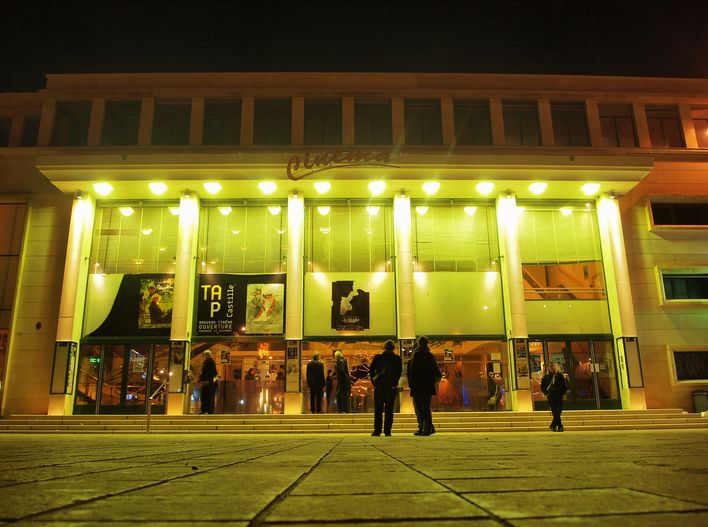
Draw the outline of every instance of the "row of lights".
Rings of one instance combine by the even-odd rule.
[[[386,182],[382,180],[370,181],[367,187],[373,196],[378,196],[386,190]],[[98,182],[93,185],[95,192],[102,196],[108,196],[113,190],[112,184],[105,182]],[[276,183],[271,181],[263,181],[258,183],[258,187],[264,195],[272,195],[277,189]],[[161,182],[149,182],[148,186],[153,195],[162,196],[168,189],[166,184]],[[494,188],[494,182],[483,181],[478,183],[475,188],[478,193],[485,196],[491,193]],[[428,181],[422,184],[423,191],[429,196],[436,194],[440,188],[440,183],[436,181]],[[548,184],[544,182],[534,182],[529,185],[528,190],[535,195],[540,195],[547,190]],[[222,185],[218,182],[203,182],[203,187],[209,194],[214,195],[222,191]],[[327,181],[316,181],[313,185],[318,194],[325,194],[331,190],[331,183]],[[580,190],[589,196],[596,195],[600,188],[598,183],[585,183]]]

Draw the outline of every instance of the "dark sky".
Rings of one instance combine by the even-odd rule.
[[[0,0],[0,91],[31,91],[43,87],[45,73],[122,72],[274,71],[351,71],[529,73],[696,77],[708,78],[708,0],[623,1],[485,0],[423,2],[414,0],[341,2],[336,0],[242,1],[41,0]]]

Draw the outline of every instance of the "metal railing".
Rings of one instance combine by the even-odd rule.
[[[146,433],[150,433],[150,429],[152,410],[151,412],[152,404],[153,400],[161,390],[165,389],[168,381],[164,380],[160,385],[152,394],[149,398],[147,402],[147,406],[146,429]]]

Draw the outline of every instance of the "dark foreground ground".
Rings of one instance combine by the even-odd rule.
[[[411,436],[375,437],[359,435],[10,435],[0,436],[0,525],[92,526],[189,526],[306,525],[505,526],[708,526],[708,431],[631,431],[619,432],[454,434],[418,438]]]

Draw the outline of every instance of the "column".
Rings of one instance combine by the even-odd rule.
[[[591,147],[600,147],[605,146],[602,134],[601,122],[598,102],[593,100],[586,100],[585,103]]]
[[[393,97],[391,100],[392,122],[392,137],[394,146],[402,146],[405,142],[405,128],[404,105],[404,100],[400,97]]]
[[[303,270],[304,258],[304,197],[301,192],[294,191],[288,195],[288,221],[287,228],[288,238],[286,270],[287,274],[286,295],[285,330],[286,346],[297,350],[297,358],[286,358],[286,372],[292,359],[296,362],[298,373],[302,362],[303,316],[303,300],[304,278]],[[285,414],[300,414],[302,406],[302,388],[298,380],[298,391],[294,390],[292,380],[286,377]]]
[[[617,200],[606,194],[597,200],[598,222],[603,259],[603,266],[612,331],[615,343],[615,354],[619,380],[622,409],[646,409],[646,401],[643,387],[629,388],[629,378],[638,376],[639,357],[631,355],[639,353],[638,349],[625,349],[625,337],[637,338],[637,331],[632,296],[619,207]],[[627,367],[631,366],[635,371],[630,372]],[[628,366],[627,359],[631,361]]]
[[[241,145],[253,145],[254,123],[254,111],[255,101],[254,97],[243,97],[241,105],[241,122],[240,141]]]
[[[56,110],[56,99],[45,99],[43,102],[38,133],[37,146],[49,146],[51,138]]]
[[[70,384],[66,389],[72,394],[49,394],[48,415],[72,415],[74,385],[78,368],[78,346],[80,341],[90,260],[90,255],[95,209],[95,204],[90,195],[77,195],[73,202],[60,301],[56,342],[57,342],[54,367],[58,373],[52,375],[53,392],[61,382],[59,370],[68,364],[72,371],[68,373]],[[68,354],[62,357],[62,346],[69,354],[73,354],[73,362]]]
[[[538,109],[540,127],[542,146],[555,146],[555,140],[554,136],[550,100],[546,99],[539,99],[537,103]]]
[[[178,231],[175,263],[174,290],[172,318],[170,336],[170,348],[184,348],[183,370],[189,367],[191,331],[193,324],[193,300],[195,296],[196,268],[199,219],[199,199],[196,194],[184,193],[180,199]],[[168,389],[167,414],[172,415],[182,415],[185,411],[188,393],[177,391],[182,384],[181,373],[176,369],[170,368],[170,383]]]
[[[490,118],[493,144],[495,146],[505,146],[505,134],[503,116],[503,108],[501,99],[489,99]]]
[[[690,105],[686,103],[682,103],[678,105],[679,112],[685,144],[687,148],[698,148],[698,145],[695,127],[693,122]]]
[[[342,135],[343,145],[355,145],[355,102],[354,97],[342,97]]]
[[[632,102],[632,108],[633,116],[636,128],[637,137],[639,142],[639,147],[644,148],[651,148],[651,141],[644,103],[638,102]]]
[[[203,142],[204,116],[205,110],[205,97],[193,97],[191,101],[190,130],[189,128],[189,145],[201,145]]]
[[[106,99],[102,98],[97,98],[92,100],[87,141],[87,146],[99,146],[101,143],[106,107]]]
[[[443,146],[451,146],[455,144],[455,139],[454,106],[452,98],[446,97],[440,99],[441,109],[442,132]]]
[[[304,97],[292,97],[291,122],[291,145],[304,145]]]
[[[498,196],[496,203],[497,221],[499,239],[500,263],[506,331],[509,344],[508,353],[509,373],[517,379],[511,379],[511,397],[512,409],[518,411],[533,411],[529,377],[516,377],[516,361],[511,339],[528,339],[528,331],[525,310],[525,301],[521,257],[518,238],[518,212],[516,206],[516,200],[513,194]]]
[[[404,192],[396,192],[394,199],[394,207],[393,211],[394,219],[395,266],[396,278],[397,324],[397,333],[399,340],[416,338],[414,296],[414,274],[411,232],[411,207],[409,194]],[[400,413],[413,413],[414,411],[411,398],[407,389],[407,382],[403,382],[407,391],[401,393],[400,406]]]
[[[151,97],[143,97],[141,104],[141,110],[138,135],[138,146],[146,146],[151,144],[152,134],[155,106],[155,99]]]

